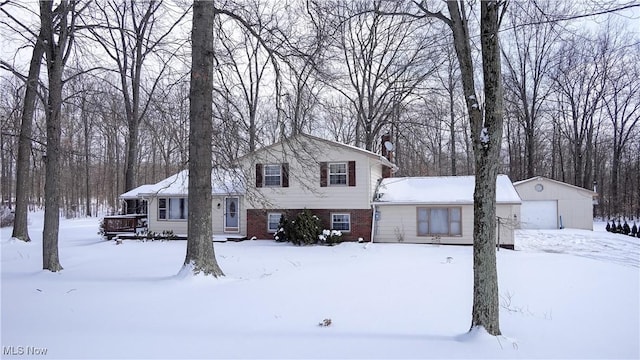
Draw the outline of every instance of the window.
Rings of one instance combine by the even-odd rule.
[[[267,216],[267,220],[268,232],[270,233],[274,233],[278,231],[280,222],[282,215],[281,213],[268,213]]]
[[[257,163],[255,172],[256,178],[256,187],[258,188],[266,186],[271,187],[289,187],[289,163],[273,164],[265,164]]]
[[[453,208],[426,208],[422,207],[417,209],[417,236],[461,236],[461,208],[457,207]]]
[[[347,185],[347,163],[330,163],[328,167],[329,173],[329,185],[333,186],[334,185]]]
[[[347,186],[352,187],[356,186],[356,161],[348,161],[346,162],[336,162],[334,163],[320,162],[320,187],[335,186]]]
[[[188,212],[188,198],[159,198],[158,205],[158,220],[186,220]]]
[[[278,163],[274,165],[264,165],[264,186],[274,186],[278,187],[282,185],[282,167]]]
[[[334,230],[338,230],[348,232],[350,231],[350,214],[346,213],[346,214],[342,213],[344,214],[331,214],[331,229]]]

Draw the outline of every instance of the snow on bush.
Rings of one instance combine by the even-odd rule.
[[[4,206],[0,207],[0,227],[8,227],[13,225],[14,219],[15,216],[13,211],[8,207],[7,206]]]

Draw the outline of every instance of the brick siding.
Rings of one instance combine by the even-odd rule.
[[[366,241],[370,241],[372,218],[372,209],[306,209],[320,218],[322,229],[330,229],[331,223],[331,213],[350,213],[351,228],[350,232],[343,232],[343,241],[358,241],[359,237]],[[305,209],[247,209],[247,238],[255,237],[258,239],[273,239],[273,233],[268,233],[267,222],[267,214],[271,212],[284,213],[290,218],[294,217]]]

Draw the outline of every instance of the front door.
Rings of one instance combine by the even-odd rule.
[[[225,200],[225,213],[224,217],[225,221],[224,228],[225,232],[239,232],[239,197],[226,197]]]

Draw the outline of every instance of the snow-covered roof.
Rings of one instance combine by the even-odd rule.
[[[375,203],[381,205],[387,203],[446,204],[472,204],[475,184],[475,176],[445,176],[443,177],[416,177],[386,178],[381,181]],[[511,203],[520,204],[521,200],[512,183],[507,175],[498,175],[496,186],[496,203]]]
[[[154,196],[188,195],[188,170],[183,170],[155,184],[149,185],[144,185],[119,196],[124,199]],[[212,169],[212,194],[243,194],[245,189],[240,176],[239,176],[233,170]]]
[[[146,193],[150,191],[150,189],[156,184],[146,184],[137,187],[124,193],[119,196],[122,199],[126,200],[131,199],[135,199],[139,198],[138,194]]]

